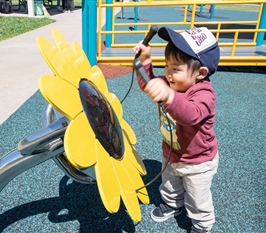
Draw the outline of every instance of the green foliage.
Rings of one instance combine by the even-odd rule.
[[[7,39],[21,34],[49,24],[55,22],[55,20],[46,18],[39,18],[19,17],[11,16],[13,17],[0,16],[0,41],[5,40]]]

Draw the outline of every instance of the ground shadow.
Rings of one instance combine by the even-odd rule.
[[[218,71],[225,72],[235,72],[248,73],[252,73],[265,74],[266,72],[266,67],[262,66],[219,66],[218,69]]]
[[[150,200],[150,204],[154,204],[156,206],[160,204],[161,202],[160,194],[159,191],[159,187],[161,183],[161,176],[157,177],[159,178],[154,180],[154,179],[160,172],[162,167],[161,162],[155,160],[151,160],[147,159],[142,161],[144,162],[147,172],[148,173],[144,176],[143,177],[144,184],[148,186],[146,187],[149,194]]]
[[[108,232],[111,228],[113,233],[131,232],[135,232],[135,226],[133,222],[126,212],[122,204],[119,211],[115,214],[111,214],[106,211],[102,204],[96,185],[93,184],[89,185],[82,184],[75,182],[71,182],[67,176],[64,176],[61,180],[59,186],[59,196],[57,197],[35,201],[21,205],[7,211],[0,215],[0,232],[15,222],[25,218],[43,213],[48,213],[48,219],[54,223],[61,223],[75,220],[79,222],[80,226],[79,232],[83,233],[92,232],[90,233],[103,232]]]
[[[0,215],[0,232],[3,232],[5,228],[22,219],[43,213],[48,213],[48,219],[53,223],[59,223],[78,220],[80,227],[79,232],[89,233],[109,232],[112,228],[112,233],[135,232],[135,224],[127,213],[122,201],[121,203],[119,211],[113,215],[107,212],[102,203],[96,184],[83,184],[70,180],[67,176],[63,176],[59,184],[59,196],[31,202],[10,209]],[[160,172],[161,166],[160,162],[152,160],[143,160],[147,170],[147,175],[143,177],[145,185],[151,180]],[[147,187],[150,197],[151,203],[156,205],[160,203],[160,195],[158,189],[161,180],[157,179],[152,184]]]
[[[222,30],[233,29],[239,30],[252,29],[256,29],[256,25],[238,24],[223,24],[221,27]],[[238,39],[248,39],[253,40],[254,36],[254,33],[250,32],[242,33],[240,32],[238,36]],[[219,38],[227,38],[234,39],[234,32],[230,33],[221,33],[219,36]],[[217,29],[217,25],[208,25],[208,28],[211,29]],[[264,36],[264,41],[266,38],[266,33]],[[204,25],[199,25],[199,27],[202,26]]]

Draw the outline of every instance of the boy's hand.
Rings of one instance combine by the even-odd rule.
[[[150,55],[151,53],[151,48],[150,46],[146,46],[141,43],[144,41],[140,41],[133,49],[133,51],[137,54],[140,50],[141,52],[141,53],[138,59],[141,61],[142,65],[145,65],[151,63]]]
[[[148,82],[144,89],[144,93],[145,92],[149,95],[153,102],[157,102],[155,103],[161,102],[166,106],[170,105],[172,102],[174,98],[174,90],[169,87],[162,78],[154,78]]]

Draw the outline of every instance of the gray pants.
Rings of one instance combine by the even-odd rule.
[[[159,188],[163,201],[170,206],[174,208],[179,208],[185,206],[188,213],[188,216],[192,221],[193,226],[200,229],[205,229],[209,231],[212,227],[215,221],[214,210],[211,191],[211,186],[213,177],[217,172],[219,157],[218,152],[215,157],[212,161],[208,161],[203,163],[194,165],[192,164],[185,164],[173,163],[169,164],[165,170],[162,175],[162,183]],[[165,162],[165,159],[163,159],[163,167]]]

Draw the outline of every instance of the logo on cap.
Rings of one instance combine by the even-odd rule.
[[[188,30],[186,30],[181,33],[180,33],[187,42],[193,51],[197,54],[202,51],[213,45],[216,41],[215,37],[213,35],[207,28],[203,27],[201,28],[195,28]]]

